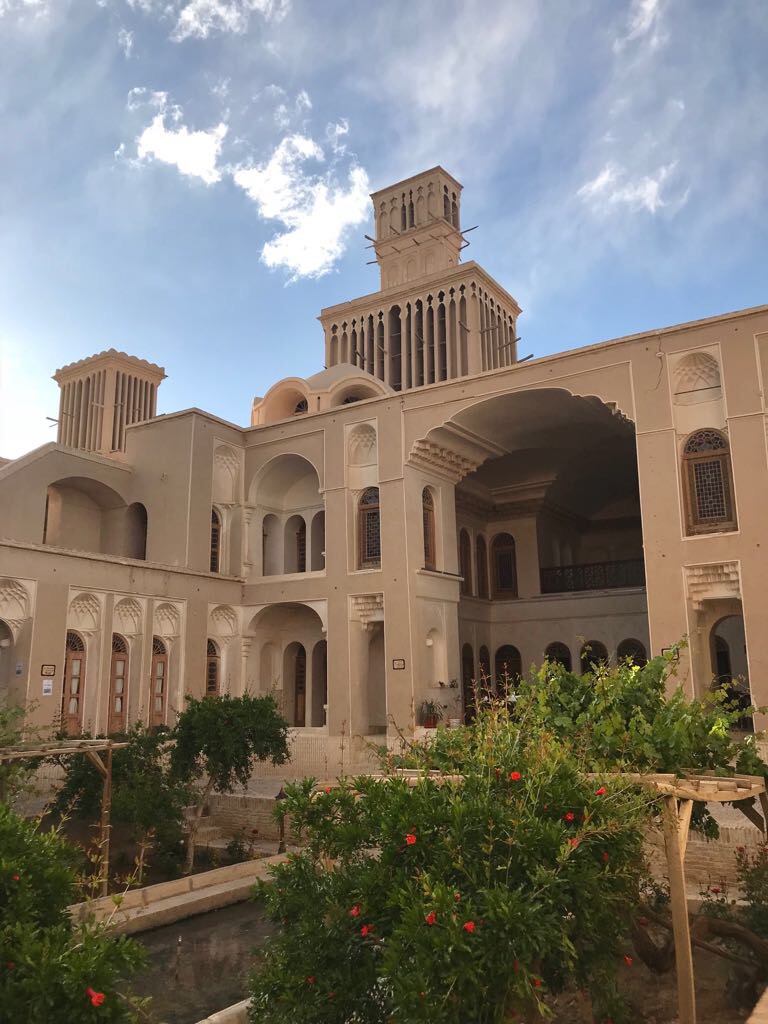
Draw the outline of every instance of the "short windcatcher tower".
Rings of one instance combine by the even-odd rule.
[[[60,399],[57,440],[60,444],[106,455],[125,450],[126,426],[153,418],[156,414],[157,388],[165,377],[164,368],[113,349],[109,350],[68,365],[56,371],[53,378],[60,386]]]

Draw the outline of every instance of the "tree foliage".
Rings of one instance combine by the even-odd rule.
[[[198,699],[187,697],[187,705],[179,717],[173,732],[174,744],[171,757],[172,776],[186,783],[200,780],[194,816],[189,823],[185,871],[190,872],[193,866],[195,838],[204,806],[211,792],[231,792],[237,784],[246,785],[257,762],[269,760],[274,764],[283,764],[288,758],[288,725],[271,696],[256,697],[246,693],[239,697],[224,696]]]

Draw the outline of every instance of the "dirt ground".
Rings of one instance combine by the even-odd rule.
[[[676,974],[674,969],[660,976],[649,970],[637,957],[631,967],[622,966],[620,974],[621,989],[632,1002],[643,1024],[677,1024]],[[697,1017],[701,1024],[738,1024],[749,1017],[752,1007],[735,1008],[726,1001],[725,993],[731,966],[723,959],[705,951],[696,950],[694,954],[694,968],[696,984]],[[553,1024],[594,1024],[588,1000],[576,993],[561,995],[553,1004],[554,1013]]]

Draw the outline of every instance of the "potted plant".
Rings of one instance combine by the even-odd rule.
[[[433,729],[437,727],[439,721],[442,720],[444,708],[439,702],[427,699],[423,701],[420,707],[420,713],[422,721],[422,725],[426,728]]]

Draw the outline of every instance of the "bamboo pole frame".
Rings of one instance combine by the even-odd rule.
[[[44,757],[65,756],[84,754],[97,769],[102,779],[102,791],[99,828],[100,833],[99,846],[101,859],[100,870],[102,896],[108,895],[110,854],[112,779],[112,766],[113,750],[128,747],[128,743],[109,740],[66,740],[49,743],[20,744],[10,747],[0,748],[0,762]],[[104,760],[99,754],[105,754]]]

